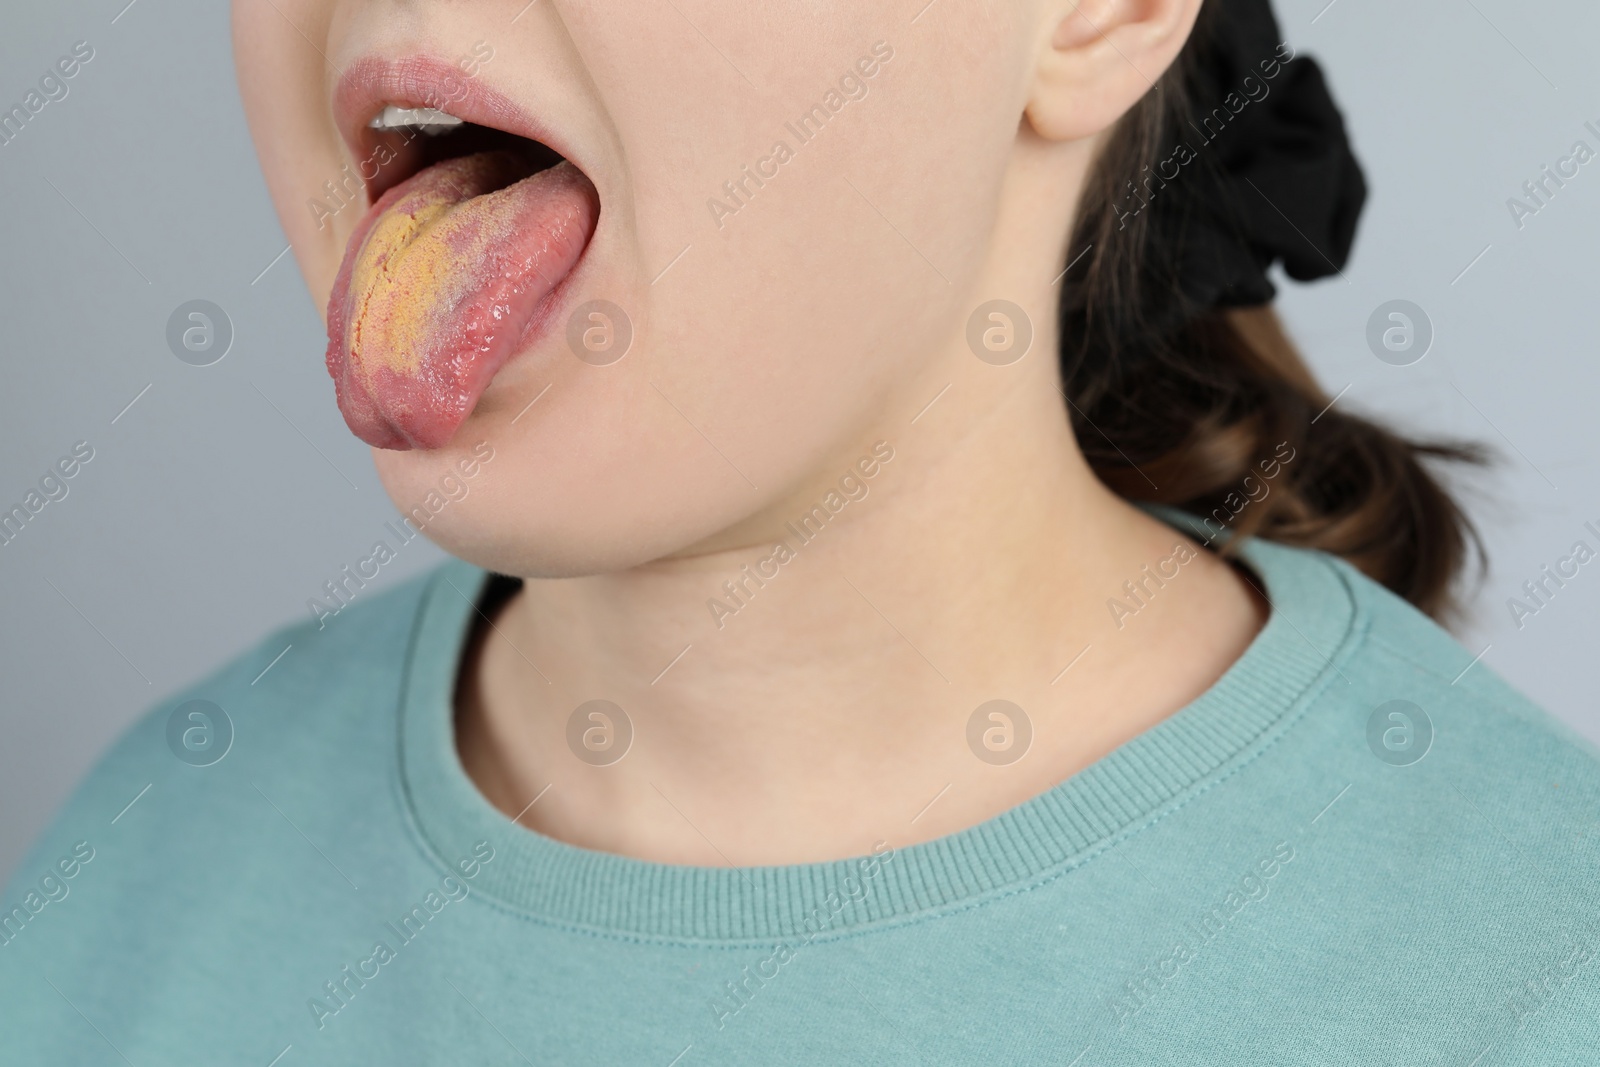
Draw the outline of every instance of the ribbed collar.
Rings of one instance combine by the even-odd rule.
[[[989,820],[952,835],[898,849],[865,881],[858,860],[736,869],[659,864],[571,846],[515,824],[487,802],[463,770],[454,744],[452,703],[458,667],[487,572],[454,560],[433,574],[420,603],[401,690],[399,757],[402,792],[418,833],[437,858],[448,864],[469,853],[472,843],[488,839],[497,853],[473,880],[473,888],[528,916],[564,926],[634,938],[729,942],[824,937],[975,902],[986,895],[1027,886],[1078,864],[1153,820],[1275,738],[1346,655],[1363,625],[1357,599],[1338,566],[1322,555],[1250,539],[1240,545],[1240,557],[1262,580],[1273,609],[1264,628],[1230,670],[1192,703],[1058,785]],[[1172,525],[1198,531],[1196,519],[1168,509],[1151,509]]]

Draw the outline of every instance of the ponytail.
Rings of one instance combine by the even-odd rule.
[[[1225,130],[1226,148],[1199,144],[1189,102],[1241,78],[1256,60],[1217,60],[1218,20],[1203,18],[1177,62],[1109,135],[1090,174],[1067,253],[1075,259],[1065,279],[1060,309],[1062,383],[1077,439],[1097,477],[1126,499],[1175,505],[1204,519],[1208,528],[1331,552],[1435,618],[1454,613],[1453,584],[1481,541],[1462,509],[1424,464],[1425,459],[1482,463],[1487,453],[1475,443],[1410,440],[1344,410],[1320,388],[1271,308],[1266,269],[1277,258],[1293,278],[1317,277],[1347,255],[1365,189],[1320,74],[1308,58],[1280,65],[1279,104],[1255,103],[1254,124],[1312,122],[1321,142],[1301,136],[1299,159],[1262,162],[1263,151],[1244,128]],[[1250,214],[1279,210],[1274,203],[1252,209],[1227,171],[1244,169],[1291,197],[1308,175],[1334,172],[1343,184],[1312,190],[1291,228],[1305,243],[1278,245],[1260,232],[1279,220],[1251,223]],[[1173,145],[1184,145],[1187,157],[1174,178]],[[1305,221],[1307,211],[1323,221],[1321,229]]]

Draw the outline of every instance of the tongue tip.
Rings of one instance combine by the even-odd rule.
[[[347,425],[354,435],[371,447],[390,451],[433,450],[444,447],[455,437],[465,416],[454,418],[438,413],[405,412],[400,418],[393,417],[354,382],[346,378],[335,382],[336,401]]]
[[[441,447],[454,437],[461,421],[436,418],[393,418],[361,384],[339,341],[330,340],[327,356],[330,374],[334,382],[336,403],[348,427],[355,436],[373,448],[395,451],[428,450]]]
[[[354,411],[342,403],[340,407],[348,425],[356,436],[371,447],[391,451],[429,451],[441,448],[453,440],[459,427],[459,422],[446,427],[437,427],[431,423],[415,425],[409,429],[387,419],[371,417],[362,412]]]

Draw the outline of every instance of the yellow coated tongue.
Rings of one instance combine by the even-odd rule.
[[[353,265],[349,285],[348,348],[358,374],[369,379],[380,368],[409,377],[417,375],[431,341],[437,338],[449,315],[475,283],[473,268],[482,264],[497,227],[487,224],[481,213],[463,209],[465,202],[450,189],[420,189],[396,202],[375,221]]]

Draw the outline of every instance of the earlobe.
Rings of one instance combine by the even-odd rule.
[[[1025,113],[1032,128],[1045,139],[1065,141],[1089,137],[1108,128],[1152,88],[1180,52],[1198,16],[1201,0],[1064,0],[1046,5],[1048,23],[1043,26],[1033,89]]]

